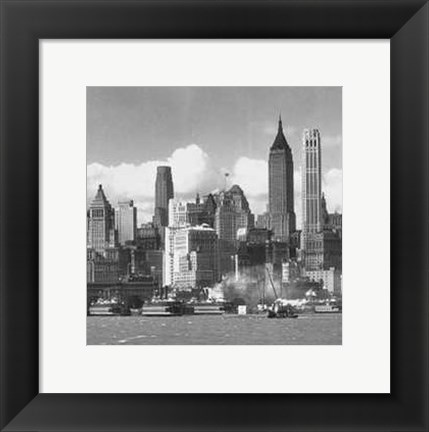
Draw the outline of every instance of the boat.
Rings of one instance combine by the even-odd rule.
[[[288,304],[282,304],[281,300],[280,299],[275,301],[273,305],[268,309],[268,313],[267,317],[270,318],[298,318],[298,315],[295,308],[292,305]]]
[[[193,314],[196,315],[221,315],[225,313],[225,308],[223,304],[216,303],[212,303],[206,302],[208,303],[196,303],[192,304],[194,310]]]
[[[314,312],[317,313],[341,313],[341,309],[339,306],[335,305],[325,304],[327,305],[316,305],[314,308]]]
[[[128,314],[124,307],[116,303],[106,303],[102,304],[94,304],[89,306],[88,315],[93,316],[119,316],[128,315]]]
[[[141,316],[179,316],[183,315],[183,310],[181,302],[171,301],[158,301],[156,302],[152,302],[143,304],[141,312]]]
[[[142,312],[142,308],[141,307],[139,308],[130,308],[130,312],[131,316],[140,316]]]
[[[298,318],[298,316],[296,308],[290,304],[287,300],[282,299],[278,297],[271,275],[267,267],[266,266],[266,271],[268,275],[273,291],[276,297],[276,299],[272,305],[272,306],[268,308],[268,312],[267,317],[270,318]]]

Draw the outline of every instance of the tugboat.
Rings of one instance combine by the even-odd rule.
[[[276,299],[271,307],[268,308],[268,313],[267,318],[298,318],[297,310],[289,303],[287,303],[287,300],[284,300],[278,297],[275,288],[271,275],[269,272],[268,268],[266,268],[267,273],[274,293],[276,297]]]
[[[270,318],[298,318],[298,315],[295,308],[290,304],[282,304],[282,300],[281,299],[277,299],[272,306],[268,309],[268,313],[267,317]]]

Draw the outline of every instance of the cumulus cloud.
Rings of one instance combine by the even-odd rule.
[[[160,165],[167,165],[171,166],[176,197],[187,200],[194,199],[196,192],[203,194],[224,188],[224,174],[226,170],[217,169],[213,164],[209,155],[196,144],[192,144],[186,147],[176,149],[167,159],[150,161],[139,164],[122,164],[114,166],[105,166],[97,163],[93,163],[87,166],[87,198],[88,204],[93,198],[96,192],[98,184],[102,184],[108,198],[114,207],[118,201],[124,199],[133,199],[138,211],[138,224],[152,219],[154,207],[156,168]],[[241,157],[233,164],[228,181],[228,187],[237,183],[243,190],[248,200],[251,209],[256,215],[265,212],[268,199],[268,164],[266,160]],[[323,190],[326,194],[329,211],[342,210],[342,170],[332,169],[323,175]],[[301,224],[301,176],[298,169],[294,174],[295,206],[298,228]]]
[[[91,201],[96,192],[98,184],[102,184],[108,198],[115,207],[118,201],[124,199],[133,199],[138,209],[138,215],[139,223],[151,220],[154,204],[156,170],[158,165],[167,165],[172,167],[175,195],[187,199],[195,196],[196,192],[205,192],[222,186],[223,174],[214,168],[209,157],[199,146],[193,144],[183,148],[176,149],[167,160],[150,161],[139,164],[122,164],[114,166],[105,166],[97,163],[93,163],[87,166],[87,201]]]
[[[258,214],[263,213],[266,209],[266,204],[268,200],[268,162],[264,160],[252,159],[245,157],[240,157],[234,165],[230,183],[240,185],[244,192],[249,202],[250,207],[253,213]]]
[[[196,192],[200,192],[205,193],[221,186],[223,179],[223,173],[214,167],[209,157],[199,146],[193,144],[183,148],[176,149],[168,160],[168,164],[172,167],[173,178],[175,190],[177,194],[184,198],[191,196],[195,197]],[[152,189],[154,189],[154,182],[152,182]]]
[[[330,170],[323,175],[322,182],[322,189],[325,194],[327,205],[328,211],[331,212],[337,211],[341,213],[342,211],[342,186],[343,188],[342,170],[335,168]]]
[[[322,191],[325,195],[325,200],[326,198],[328,212],[332,213],[335,211],[342,213],[342,170],[334,168],[322,174]],[[302,183],[301,170],[294,171],[294,187],[295,207],[295,211],[297,223],[297,229],[302,229]]]

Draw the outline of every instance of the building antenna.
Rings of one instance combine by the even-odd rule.
[[[226,192],[227,188],[227,178],[229,177],[229,173],[227,172],[225,172],[224,176],[225,178],[225,182],[224,189]]]

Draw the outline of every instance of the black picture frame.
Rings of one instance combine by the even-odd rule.
[[[424,0],[300,0],[231,0],[89,1],[1,0],[1,202],[0,213],[1,235],[1,384],[0,427],[2,431],[142,430],[149,431],[227,431],[312,430],[428,431],[428,80],[429,6]],[[240,38],[244,39],[303,38],[387,38],[391,46],[391,394],[386,394],[80,394],[39,394],[39,307],[38,302],[39,258],[39,40],[49,38],[96,39],[173,38]],[[377,215],[374,215],[374,233],[361,233],[368,236],[368,259],[377,259]],[[362,211],[371,211],[362,202]]]

